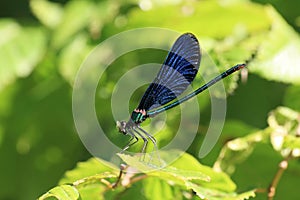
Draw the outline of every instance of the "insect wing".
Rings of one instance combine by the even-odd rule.
[[[201,58],[201,54],[199,45],[198,41],[194,35],[190,33],[185,33],[179,37],[176,41],[168,54],[166,59],[153,82],[150,84],[142,98],[138,107],[138,109],[144,109],[147,111],[161,106],[173,100],[178,96],[184,92],[194,79],[198,71],[200,63]]]

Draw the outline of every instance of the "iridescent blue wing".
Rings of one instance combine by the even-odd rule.
[[[176,41],[168,54],[166,59],[153,82],[150,84],[142,98],[138,107],[138,109],[144,109],[147,111],[161,106],[171,101],[184,92],[194,79],[198,71],[199,66],[201,58],[201,54],[199,45],[198,41],[194,35],[190,33],[185,33],[179,37]]]

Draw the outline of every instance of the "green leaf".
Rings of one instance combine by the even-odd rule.
[[[61,200],[76,200],[80,199],[80,197],[79,193],[75,187],[68,185],[60,185],[62,186],[58,186],[50,190],[50,191],[38,198],[40,200],[56,199]]]
[[[241,200],[248,199],[251,197],[255,197],[255,193],[253,190],[245,192],[240,194],[232,193],[227,193],[216,190],[210,189],[197,185],[193,183],[187,183],[187,187],[190,189],[191,189],[196,192],[196,193],[201,199],[218,200]]]
[[[144,187],[141,180],[128,187],[117,187],[116,189],[112,190],[106,191],[104,195],[104,199],[132,199],[147,200],[145,197],[144,191]]]
[[[162,154],[163,157],[167,156],[172,159],[179,155],[183,155],[170,166],[160,169],[160,168],[141,161],[139,156],[133,156],[122,154],[118,155],[129,165],[132,170],[128,171],[128,178],[126,171],[123,177],[132,180],[140,178],[134,175],[144,172],[147,175],[134,184],[142,184],[143,192],[143,196],[148,199],[165,199],[171,198],[184,199],[184,193],[188,193],[185,188],[192,189],[202,198],[219,199],[215,197],[222,197],[225,199],[245,199],[251,195],[251,192],[245,193],[238,195],[234,193],[235,185],[226,174],[213,171],[210,167],[204,166],[191,156],[180,151],[169,151]],[[112,184],[118,176],[118,172],[113,165],[98,159],[94,158],[82,163],[79,163],[75,169],[67,172],[65,176],[60,182],[61,186],[56,187],[40,197],[40,199],[54,198],[61,199],[79,199],[79,193],[82,199],[98,199],[117,198],[123,193],[123,197],[127,195],[132,196],[130,192],[121,187],[111,190]],[[211,176],[204,175],[209,173]],[[63,185],[67,183],[72,185]],[[130,184],[126,186],[131,188]],[[134,176],[131,177],[132,171]]]
[[[171,185],[170,185],[165,181],[163,181],[157,178],[153,178],[149,177],[143,181],[143,185],[144,189],[145,197],[148,199],[162,200],[167,199],[174,199],[175,195],[173,194],[173,190]]]
[[[257,144],[265,143],[272,144],[273,148],[278,151],[281,151],[282,154],[286,155],[288,149],[298,149],[300,140],[296,135],[297,132],[299,132],[299,113],[288,108],[284,107],[279,107],[271,112],[268,119],[269,127],[263,130],[258,131],[248,135],[244,137],[237,138],[228,142],[222,149],[218,158],[214,165],[214,169],[218,171],[223,171],[229,174],[234,173],[236,165],[246,160],[252,153]]]
[[[202,165],[194,158],[189,154],[173,150],[175,151],[161,152],[162,158],[173,160],[173,157],[181,156],[170,165],[160,170],[159,167],[152,166],[146,163],[140,161],[140,157],[133,157],[128,155],[120,154],[118,155],[129,165],[144,173],[147,173],[148,176],[158,177],[167,181],[171,181],[170,180],[179,185],[185,185],[186,181],[191,181],[196,183],[200,183],[206,187],[220,190],[225,191],[234,191],[236,188],[236,186],[226,174],[221,172],[217,172],[207,166]]]
[[[110,172],[104,172],[102,173],[101,173],[86,177],[78,180],[72,183],[72,184],[78,188],[80,188],[84,187],[88,185],[97,184],[101,183],[102,180],[106,178],[116,178],[117,176],[118,175]],[[109,187],[111,186],[107,181],[106,183],[110,185],[106,185]]]
[[[300,138],[296,136],[292,135],[289,135],[285,136],[283,145],[281,146],[284,148],[299,149],[300,151]]]
[[[203,165],[192,156],[191,155],[186,153],[182,154],[182,152],[181,151],[182,156],[171,164],[172,167],[178,168],[182,170],[185,170],[198,171],[208,176],[210,180],[205,182],[201,182],[202,185],[206,187],[211,188],[217,189],[223,191],[229,191],[227,192],[233,191],[237,188],[235,184],[230,178],[228,175],[222,172],[219,172],[215,170],[208,166]],[[166,154],[168,155],[173,154],[181,154],[179,153],[181,152],[177,151],[170,152]]]
[[[125,154],[118,154],[118,155],[124,162],[130,166],[134,167],[135,168],[141,172],[143,172],[145,173],[150,171],[157,170],[160,168],[159,165],[149,164],[145,162],[141,161],[141,157],[139,156],[133,156]]]
[[[59,70],[60,72],[67,81],[72,85],[75,78],[77,72],[87,55],[92,49],[92,47],[88,46],[88,35],[84,34],[77,34],[71,43],[67,45],[67,46],[63,48],[59,57]]]
[[[279,107],[274,110],[271,113],[268,119],[269,126],[272,128],[271,138],[270,139],[274,149],[278,151],[281,151],[282,154],[286,154],[286,149],[290,150],[292,149],[299,148],[299,144],[300,140],[299,136],[300,124],[299,119],[300,113],[297,112],[289,108],[285,107]]]
[[[61,5],[57,3],[52,2],[45,0],[31,0],[30,2],[30,6],[31,10],[33,13],[39,20],[42,23],[47,27],[52,29],[56,27],[61,21],[63,13],[63,9]]]
[[[175,184],[179,185],[184,186],[186,181],[191,180],[198,180],[201,182],[206,182],[210,180],[210,177],[206,175],[199,170],[196,169],[192,170],[187,170],[170,166],[166,166],[165,168],[161,168],[141,161],[139,156],[132,156],[123,154],[119,154],[123,161],[127,163],[130,167],[132,167],[141,172],[147,174],[147,176],[153,177],[157,177],[166,181],[171,181]],[[169,152],[169,154],[172,158],[172,152]]]
[[[267,7],[266,11],[269,15],[269,17],[272,21],[270,33],[265,36],[269,39],[263,41],[259,47],[258,52],[257,61],[252,64],[249,68],[251,72],[257,73],[266,79],[271,80],[280,81],[286,83],[291,83],[300,84],[300,69],[298,65],[300,61],[300,40],[299,36],[284,20],[272,7]]]
[[[103,196],[104,192],[105,194],[106,187],[103,186],[103,184],[98,183],[95,183],[86,185],[85,186],[78,189],[79,192],[82,200],[90,200],[88,199],[97,200],[105,200],[105,198]]]
[[[77,0],[79,1],[70,1],[66,4],[63,16],[62,17],[61,23],[58,25],[54,31],[53,37],[52,44],[55,48],[61,48],[66,42],[70,41],[71,36],[72,36],[79,31],[87,27],[94,12],[94,6],[95,6],[93,2],[89,1]]]
[[[236,1],[225,5],[215,1],[189,3],[183,2],[173,6],[163,6],[148,10],[147,12],[137,9],[130,13],[126,27],[128,29],[143,26],[153,26],[172,29],[176,28],[180,32],[186,32],[187,30],[194,33],[199,37],[200,43],[207,38],[226,38],[220,43],[214,42],[213,52],[210,53],[217,65],[226,68],[238,62],[243,62],[250,58],[255,49],[258,49],[258,55],[254,62],[249,65],[249,70],[262,76],[266,79],[280,81],[287,83],[299,83],[300,71],[298,67],[300,51],[300,40],[299,36],[282,18],[271,6],[264,6],[244,1]],[[233,84],[236,80],[228,84],[231,91],[237,86]],[[203,49],[207,50],[211,49],[211,45],[207,46],[204,41]],[[218,17],[221,12],[223,17]],[[268,40],[264,40],[267,36]]]
[[[158,7],[145,12],[142,10],[136,9],[130,13],[126,27],[128,29],[144,26],[142,27],[152,26],[173,29],[175,29],[180,32],[184,32],[189,31],[194,33],[199,36],[218,38],[223,38],[233,33],[234,30],[249,30],[249,32],[256,32],[257,30],[264,29],[269,26],[270,22],[267,15],[264,11],[264,7],[257,4],[246,2],[236,2],[231,4],[225,5],[217,1],[206,1],[202,2],[185,2],[172,6],[171,5]],[[219,17],[221,12],[223,17]]]
[[[96,200],[105,199],[103,196],[108,188],[111,188],[113,181],[111,183],[110,180],[111,179],[115,180],[118,176],[119,170],[116,166],[103,160],[96,158],[92,158],[87,161],[78,163],[76,168],[72,170],[66,172],[63,178],[59,182],[59,184],[67,184],[65,183],[72,184],[78,191],[82,199],[94,199]],[[117,192],[119,191],[114,191]]]
[[[213,168],[217,171],[223,171],[229,174],[232,174],[235,170],[235,166],[240,163],[247,159],[249,155],[251,155],[252,152],[256,144],[261,143],[263,143],[269,141],[270,134],[271,130],[269,129],[264,129],[266,130],[256,132],[248,135],[244,137],[242,137],[229,141],[222,149],[218,158],[215,163]]]
[[[149,164],[140,160],[142,159],[138,156],[133,156],[122,154],[118,154],[122,159],[125,162],[132,167],[137,168],[135,169],[139,171],[145,173],[150,176],[154,176],[168,180],[171,180],[179,184],[180,184],[184,185],[184,181],[189,180],[194,180],[209,181],[210,177],[206,175],[199,170],[187,170],[171,166],[167,166],[163,168],[160,169],[160,167]],[[168,154],[172,154],[171,150]]]
[[[0,31],[1,35],[0,44],[0,90],[7,85],[11,83],[19,77],[25,77],[31,74],[33,70],[37,65],[37,64],[42,58],[44,56],[46,44],[46,38],[44,33],[41,29],[37,28],[23,28],[13,21],[8,19],[4,20],[2,19],[0,22]]]
[[[202,50],[209,53],[209,57],[203,56],[201,63],[201,72],[203,76],[208,79],[212,78],[218,73],[222,72],[236,64],[243,63],[250,58],[254,50],[259,46],[266,35],[266,33],[272,23],[264,6],[246,1],[236,1],[224,4],[217,1],[205,1],[200,3],[196,1],[192,2],[183,1],[165,6],[161,4],[158,6],[154,6],[145,12],[140,4],[141,9],[134,9],[129,15],[127,25],[122,29],[132,29],[138,27],[156,27],[165,28],[178,31],[183,33],[188,31],[194,33],[199,40]],[[231,94],[237,86],[237,82],[239,78],[238,72],[223,81],[227,92]],[[219,98],[224,97],[223,90],[214,89],[213,95]],[[212,63],[218,67],[219,71],[209,65]],[[148,2],[152,5],[156,5],[156,3]],[[205,61],[210,59],[210,64]],[[219,16],[222,12],[222,17]]]
[[[162,157],[168,156],[171,160],[175,157],[182,154],[182,156],[172,164],[162,169],[158,169],[146,163],[140,162],[140,157],[121,154],[119,156],[128,164],[145,173],[149,177],[143,180],[145,195],[157,199],[163,198],[160,194],[166,194],[167,196],[174,197],[174,192],[181,187],[185,186],[189,189],[193,189],[198,195],[200,197],[204,199],[232,199],[230,200],[238,199],[240,200],[247,199],[251,196],[254,196],[254,192],[250,191],[239,195],[235,193],[236,186],[225,173],[220,172],[216,172],[209,167],[201,165],[197,160],[190,155],[179,151],[169,151],[167,152],[161,152]],[[207,174],[209,179],[204,180],[201,174]],[[151,184],[151,190],[148,188]],[[172,187],[173,188],[168,184],[172,183]],[[151,170],[158,170],[156,171],[149,171]]]
[[[116,175],[117,175],[119,171],[117,167],[112,164],[100,159],[96,158],[92,158],[85,162],[79,162],[76,167],[75,169],[66,172],[64,176],[59,182],[59,184],[61,184],[72,183],[84,178],[105,172],[110,172]]]
[[[298,127],[299,123],[298,119],[299,117],[299,113],[287,107],[279,107],[270,112],[268,119],[268,123],[271,128],[275,131],[281,132],[287,134],[291,134],[296,135],[298,131]]]

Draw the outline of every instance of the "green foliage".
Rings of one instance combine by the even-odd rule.
[[[96,174],[105,173],[103,172],[110,171],[115,172],[115,175],[118,171],[118,168],[112,164],[109,163],[99,159],[93,158],[86,162],[82,162],[77,164],[76,170],[68,171],[66,172],[64,177],[60,180],[59,184],[66,184],[74,182],[80,179],[84,179],[86,177],[92,176]]]
[[[278,185],[274,199],[298,199],[297,186],[299,179],[299,153],[300,71],[298,66],[300,55],[300,36],[294,29],[299,30],[298,8],[299,3],[292,1],[289,5],[286,0],[274,2],[281,13],[290,14],[285,16],[294,27],[292,28],[272,6],[259,4],[248,1],[198,1],[176,0],[172,1],[140,0],[125,1],[119,0],[71,0],[64,3],[45,0],[32,0],[27,3],[32,13],[24,19],[0,18],[0,157],[4,159],[0,166],[0,176],[4,184],[0,189],[0,199],[44,199],[240,199],[265,199],[267,194],[259,194],[257,189],[269,187],[278,167],[278,163],[285,159],[289,161],[289,165]],[[101,159],[91,158],[76,133],[72,113],[72,89],[76,74],[87,55],[101,42],[120,32],[143,27],[157,27],[196,34],[203,51],[207,53],[212,61],[203,60],[200,69],[202,77],[211,77],[213,73],[210,62],[216,63],[220,71],[248,60],[255,51],[257,56],[248,64],[249,75],[239,80],[239,75],[235,74],[223,81],[228,95],[227,107],[227,116],[222,135],[210,154],[202,159],[196,159],[204,137],[203,133],[209,128],[210,110],[210,95],[204,92],[198,99],[201,109],[201,120],[196,138],[186,153],[175,150],[160,152],[161,160],[154,160],[152,165],[146,162],[141,162],[139,157],[123,154],[119,155],[127,167],[118,186],[114,187],[119,175],[119,167]],[[111,112],[110,96],[118,79],[133,66],[153,62],[162,63],[165,53],[145,51],[131,52],[117,59],[101,78],[95,99],[98,119],[112,141],[121,146],[127,142],[123,136],[117,135]],[[167,144],[176,132],[176,125],[179,119],[178,110],[169,111],[167,126],[156,136],[159,146]],[[148,35],[158,43],[170,47],[164,35]],[[131,101],[130,109],[137,105],[143,90],[137,90]],[[182,157],[164,168],[160,168],[160,164],[167,163],[179,155]],[[214,91],[213,97],[218,99],[220,91]],[[195,87],[201,84],[198,77],[194,82]],[[294,10],[287,10],[279,5],[284,5]],[[139,42],[134,38],[127,43]]]
[[[47,199],[54,196],[61,199],[79,199],[79,196],[74,198],[70,193],[70,189],[75,194],[79,193],[81,197],[90,195],[94,193],[94,191],[90,189],[89,193],[84,193],[87,187],[102,191],[104,193],[92,199],[103,199],[108,195],[112,195],[116,197],[127,193],[131,190],[130,185],[135,186],[137,184],[141,185],[144,191],[142,196],[146,199],[164,199],[167,197],[172,198],[176,196],[179,199],[185,199],[186,194],[191,197],[193,196],[190,190],[194,191],[200,199],[233,199],[231,200],[247,199],[255,196],[254,192],[250,191],[240,194],[235,193],[235,185],[225,173],[213,171],[211,168],[202,165],[194,158],[190,155],[184,154],[173,164],[165,168],[159,169],[159,167],[142,162],[138,156],[132,157],[122,154],[119,155],[129,167],[126,171],[130,173],[134,172],[134,177],[130,177],[128,183],[122,181],[121,185],[116,188],[112,189],[113,185],[117,178],[115,171],[106,167],[107,163],[100,160],[92,159],[79,165],[72,171],[66,173],[67,180],[71,180],[79,176],[87,176],[84,179],[79,179],[69,185],[64,185],[58,186],[52,189],[47,193],[40,197],[40,199]],[[182,152],[175,151],[171,152],[165,152],[161,155],[167,155],[171,157],[179,153],[182,154]],[[90,169],[94,170],[95,174],[89,177],[85,174],[90,173]],[[62,191],[64,191],[70,196],[66,197],[61,196]],[[187,161],[190,161],[188,167],[180,168],[177,166],[186,166]],[[99,174],[103,168],[107,168],[107,171]],[[141,180],[135,183],[133,182],[134,178]],[[66,178],[63,178],[62,185],[66,180]],[[129,187],[128,189],[120,188],[118,187]],[[191,168],[188,170],[184,168]]]
[[[121,189],[113,187],[118,179],[116,167],[109,163],[96,159],[91,159],[83,163],[79,163],[77,168],[66,173],[65,177],[60,182],[61,186],[55,187],[39,198],[46,199],[50,197],[57,197],[57,199],[79,199],[79,194],[89,199],[89,195],[93,195],[100,190],[103,196],[93,196],[93,199],[104,199],[107,193],[115,197],[128,193],[132,197],[130,193],[131,187],[137,187],[136,184],[140,184],[144,191],[141,195],[146,199],[162,199],[167,197],[171,198],[175,196],[183,200],[187,194],[192,195],[189,191],[192,190],[201,199],[220,199],[237,200],[248,199],[255,196],[255,190],[252,190],[238,194],[236,192],[236,186],[225,172],[232,174],[238,164],[245,161],[252,153],[257,144],[262,143],[267,143],[273,146],[275,151],[280,151],[285,157],[288,149],[288,154],[294,157],[299,157],[299,137],[295,136],[300,126],[299,118],[300,114],[288,108],[280,107],[270,113],[269,120],[269,127],[265,129],[228,142],[223,148],[213,168],[200,164],[194,157],[188,154],[177,151],[160,152],[162,160],[154,161],[152,159],[153,155],[146,155],[142,161],[140,156],[131,156],[123,154],[118,154],[128,166],[126,173],[130,176],[123,175],[123,179],[121,182]],[[164,166],[169,160],[179,155],[182,156],[170,165]],[[65,197],[62,196],[62,190],[64,195],[69,195]],[[71,185],[62,185],[68,183]],[[87,188],[90,188],[87,193]],[[152,162],[159,162],[154,164]],[[146,162],[148,160],[152,161]]]
[[[265,42],[259,47],[261,50],[257,59],[261,61],[253,64],[251,68],[253,71],[270,80],[281,81],[287,83],[294,83],[299,85],[300,81],[299,80],[300,71],[296,64],[299,63],[300,45],[299,35],[290,27],[274,9],[268,7],[267,11],[269,15],[272,20],[270,33],[267,41]]]
[[[29,75],[34,69],[43,57],[45,52],[46,38],[45,32],[40,28],[21,27],[18,23],[13,20],[9,19],[4,19],[0,21],[0,30],[2,39],[0,41],[0,91],[9,84],[14,82],[17,78],[21,77],[25,77]]]
[[[298,152],[300,139],[296,134],[298,134],[300,125],[299,120],[299,113],[285,107],[278,107],[277,109],[271,112],[268,119],[269,127],[263,130],[247,135],[247,136],[238,138],[228,142],[223,148],[218,159],[213,167],[218,171],[226,171],[229,175],[233,173],[237,164],[242,162],[246,160],[248,156],[250,156],[257,144],[267,144],[273,147],[275,151],[280,151],[283,156],[292,153],[296,157],[300,156]]]
[[[47,193],[45,194],[41,197],[38,199],[67,199],[74,200],[79,199],[79,194],[77,190],[73,187],[68,185],[62,185],[60,186],[52,189]]]

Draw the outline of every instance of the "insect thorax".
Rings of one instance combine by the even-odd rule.
[[[131,120],[135,123],[141,123],[147,118],[147,114],[145,110],[142,110],[136,109],[132,112],[131,116]]]

